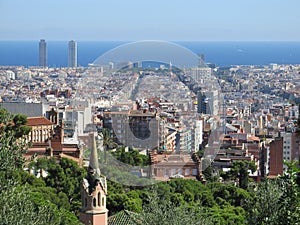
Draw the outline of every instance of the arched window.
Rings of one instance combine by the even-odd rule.
[[[101,193],[99,191],[98,196],[98,205],[100,208],[101,204]]]
[[[102,197],[102,206],[105,206],[105,199],[106,198]]]
[[[96,198],[93,198],[93,207],[96,207]]]

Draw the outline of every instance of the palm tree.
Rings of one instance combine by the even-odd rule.
[[[104,161],[106,164],[106,153],[108,148],[111,147],[109,148],[117,147],[117,144],[111,139],[110,130],[106,128],[103,128],[98,134],[100,137],[102,141],[104,154]]]

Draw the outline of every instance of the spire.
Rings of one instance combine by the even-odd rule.
[[[100,180],[100,171],[98,161],[97,147],[96,146],[95,133],[90,134],[90,136],[92,140],[92,147],[90,157],[90,161],[89,163],[88,174],[89,192],[92,193],[95,189],[99,182],[101,183]]]
[[[97,151],[96,140],[95,133],[93,133],[89,136],[91,136],[92,142],[92,147],[90,155],[90,159],[89,166],[90,168],[97,171],[98,173],[99,168],[98,159],[98,155]],[[101,173],[97,174],[100,175],[100,174]]]

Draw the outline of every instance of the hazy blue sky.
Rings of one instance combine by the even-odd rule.
[[[0,0],[0,40],[35,40],[43,38],[50,40],[120,40],[129,41],[151,39],[176,41],[180,40],[199,41],[250,41],[255,40],[278,41],[300,41],[300,0],[177,0],[69,0]]]

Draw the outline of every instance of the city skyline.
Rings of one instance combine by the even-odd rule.
[[[178,40],[199,41],[300,41],[300,16],[297,11],[300,6],[300,2],[296,0],[279,1],[281,0],[267,1],[250,0],[244,1],[230,0],[225,2],[216,0],[208,1],[190,0],[188,4],[179,0],[175,0],[170,3],[156,0],[149,2],[141,2],[136,0],[124,1],[115,0],[107,2],[92,0],[83,2],[75,0],[70,4],[66,1],[41,1],[31,0],[27,1],[3,0],[0,4],[0,18],[2,22],[0,26],[1,31],[0,40],[37,40],[41,39],[52,40],[75,40],[79,41],[90,40],[122,40],[126,41],[147,40],[165,40],[174,41]],[[10,12],[14,12],[13,17]]]

